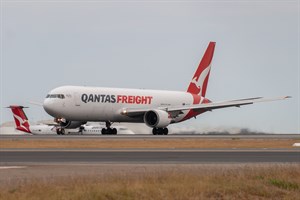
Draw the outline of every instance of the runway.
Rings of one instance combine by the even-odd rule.
[[[284,150],[280,149],[268,150],[235,150],[229,149],[213,151],[214,150],[197,150],[193,149],[189,150],[141,150],[137,149],[129,151],[114,150],[75,150],[71,151],[65,150],[22,150],[24,151],[16,150],[4,150],[2,149],[0,153],[1,166],[10,165],[46,164],[71,164],[86,163],[109,164],[169,164],[185,164],[218,163],[296,163],[300,163],[300,150]]]
[[[0,165],[54,164],[94,163],[97,164],[133,164],[137,163],[142,164],[192,164],[217,163],[300,163],[300,148],[292,148],[292,144],[300,139],[300,134],[292,134],[288,135],[284,134],[242,135],[183,135],[152,136],[154,135],[115,135],[111,136],[101,135],[39,135],[17,136],[1,136],[2,144],[2,148],[0,151]],[[4,143],[8,145],[12,143],[12,146],[4,147]],[[25,144],[29,144],[25,148],[19,147]]]

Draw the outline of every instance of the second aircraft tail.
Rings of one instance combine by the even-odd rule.
[[[10,108],[12,110],[13,116],[15,121],[16,129],[24,132],[31,133],[30,129],[30,125],[29,124],[28,119],[24,111],[23,110],[25,107],[17,105],[12,105],[7,108]]]

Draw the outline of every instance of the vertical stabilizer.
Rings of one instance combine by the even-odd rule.
[[[199,95],[203,97],[205,97],[210,72],[212,59],[213,57],[215,46],[216,43],[214,42],[210,42],[202,59],[190,83],[187,92],[188,92],[192,94]]]
[[[12,111],[16,126],[16,129],[24,132],[31,133],[30,128],[30,127],[27,116],[26,115],[22,109],[26,107],[15,105],[10,106],[9,107]]]

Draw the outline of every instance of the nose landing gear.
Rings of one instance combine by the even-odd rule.
[[[65,131],[64,128],[59,127],[56,129],[56,133],[59,135],[65,135]]]

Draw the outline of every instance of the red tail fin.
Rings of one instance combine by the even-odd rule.
[[[192,80],[189,85],[187,92],[205,97],[206,91],[207,86],[210,72],[211,67],[211,63],[213,56],[216,42],[210,42],[202,59],[194,75]]]
[[[24,107],[23,106],[13,105],[8,107],[12,109],[13,114],[16,126],[16,129],[24,132],[31,133],[30,128],[30,127],[27,116],[26,115],[23,110]]]

